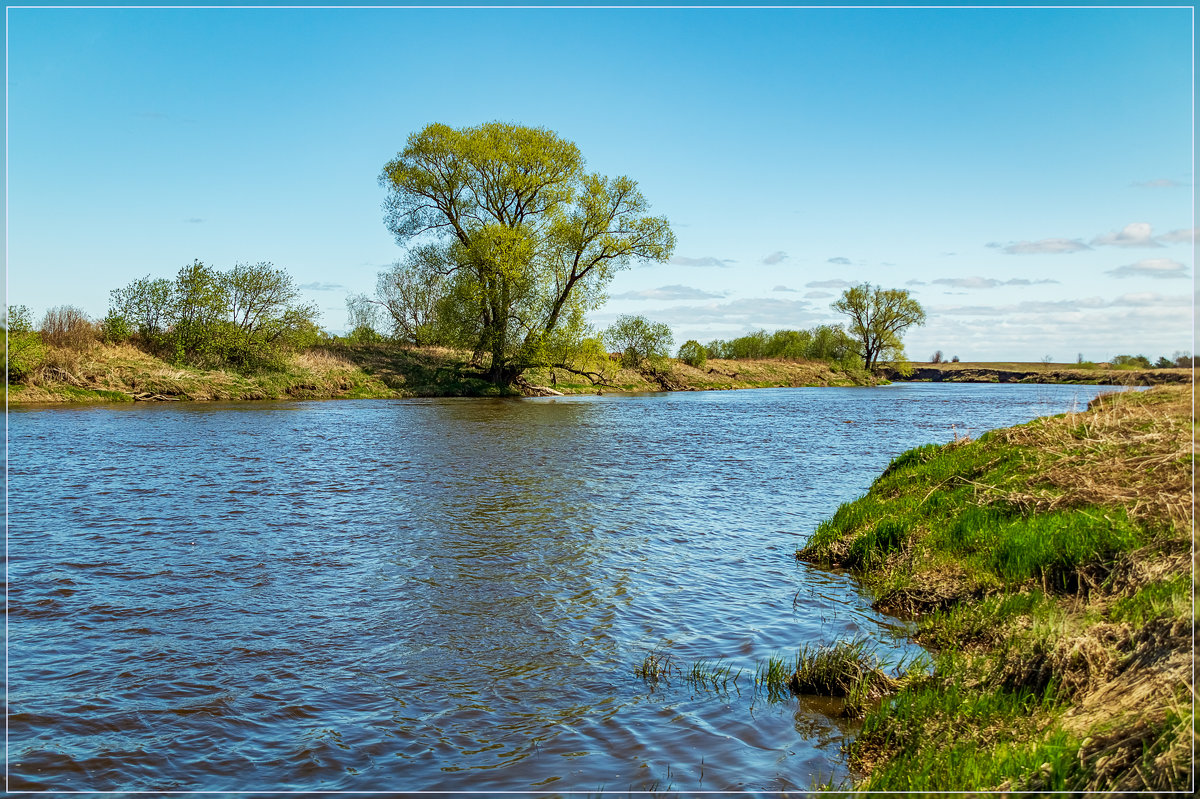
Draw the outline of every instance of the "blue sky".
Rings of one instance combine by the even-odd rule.
[[[1165,354],[1193,348],[1193,13],[1191,8],[741,9],[94,9],[8,9],[8,302],[29,305],[36,317],[52,305],[71,304],[103,317],[109,291],[147,274],[168,277],[195,258],[221,268],[268,260],[292,273],[321,308],[326,329],[343,329],[345,294],[372,291],[377,272],[402,254],[383,226],[378,173],[411,133],[434,121],[460,126],[496,119],[551,128],[579,145],[593,171],[632,176],[679,237],[672,264],[634,267],[613,281],[609,305],[593,319],[601,327],[619,313],[641,313],[672,326],[677,343],[838,321],[828,305],[846,285],[862,281],[911,290],[928,310],[929,322],[906,337],[910,358],[925,359],[936,349],[971,360],[1105,359],[1119,353]]]

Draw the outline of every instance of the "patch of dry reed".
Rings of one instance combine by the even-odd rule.
[[[1192,514],[1193,454],[1190,387],[1162,386],[1141,394],[1105,394],[1094,400],[1086,411],[996,432],[1001,440],[1047,453],[1036,466],[1028,486],[1005,489],[1003,499],[1031,511],[1049,511],[1090,504],[1125,508],[1129,516],[1143,522],[1165,524],[1178,531],[1190,531]]]

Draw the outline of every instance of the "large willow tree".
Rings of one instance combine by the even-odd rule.
[[[423,295],[440,340],[473,349],[480,361],[489,354],[488,380],[498,385],[510,385],[527,368],[546,365],[572,369],[571,357],[586,348],[590,331],[584,315],[604,302],[611,277],[637,260],[666,261],[676,242],[666,219],[648,214],[648,204],[630,177],[609,178],[588,172],[578,147],[550,130],[493,122],[459,129],[435,123],[408,137],[405,148],[383,168],[379,181],[386,190],[385,224],[409,254],[392,268],[393,280],[437,288]]]

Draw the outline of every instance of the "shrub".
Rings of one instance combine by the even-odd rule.
[[[1147,368],[1151,368],[1150,360],[1143,355],[1117,355],[1110,362],[1114,368],[1124,368],[1128,369]]]
[[[677,358],[688,365],[697,368],[702,368],[705,364],[707,360],[707,353],[704,347],[695,340],[689,340],[682,345],[678,351]]]
[[[941,350],[936,350],[931,357],[930,362],[934,364],[940,364],[943,360],[943,354]]]
[[[7,378],[10,383],[22,380],[34,373],[43,363],[46,353],[46,348],[39,333],[33,329],[30,310],[24,305],[7,306],[5,349]]]
[[[951,358],[951,363],[959,363],[960,361],[959,356],[955,355]]]
[[[645,363],[656,368],[669,358],[669,351],[672,341],[672,336],[669,326],[663,323],[653,323],[644,316],[622,315],[602,334],[606,343],[621,354],[621,365],[627,368],[641,368]]]
[[[40,326],[43,342],[53,346],[81,350],[86,349],[96,342],[98,335],[97,328],[81,309],[70,305],[53,307],[46,311]]]
[[[242,369],[278,368],[285,349],[309,347],[320,339],[320,331],[315,322],[319,312],[315,305],[299,303],[300,292],[290,275],[269,263],[239,264],[224,273],[196,261],[180,269],[175,280],[143,278],[111,293],[110,308],[103,333],[117,341],[136,330],[140,345],[170,360],[212,366],[228,363]]]
[[[359,325],[352,330],[347,336],[348,341],[355,344],[365,344],[378,343],[383,341],[383,336],[372,327],[368,325]]]
[[[101,338],[104,342],[112,344],[122,344],[130,340],[134,332],[126,317],[114,311],[110,311],[101,324]]]

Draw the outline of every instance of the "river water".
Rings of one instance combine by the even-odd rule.
[[[893,661],[911,652],[902,623],[873,612],[850,578],[797,564],[793,553],[819,521],[862,492],[895,455],[910,447],[1081,407],[1102,388],[1081,386],[897,384],[875,389],[814,388],[515,400],[440,400],[153,404],[12,410],[9,422],[8,788],[14,789],[133,791],[450,790],[454,791],[781,790],[844,774],[840,747],[853,733],[831,705],[808,699],[772,701],[752,686],[755,663],[811,645],[866,635]],[[686,668],[699,659],[722,659],[744,672],[728,690],[714,691],[677,678],[651,686],[634,671],[654,650]]]

